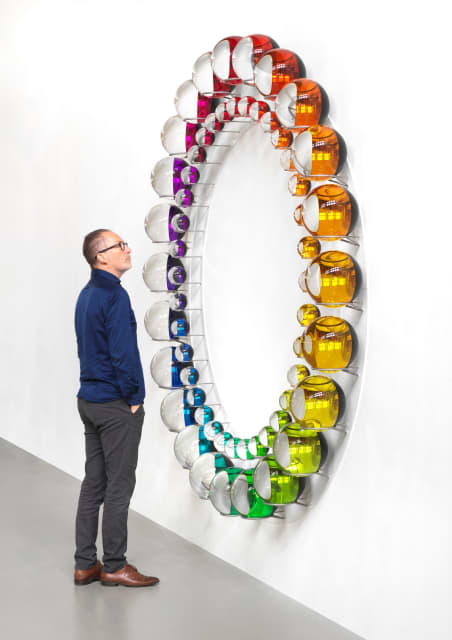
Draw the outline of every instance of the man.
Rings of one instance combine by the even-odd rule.
[[[81,372],[78,399],[78,409],[85,428],[86,459],[84,479],[82,483],[76,519],[75,584],[82,585],[98,580],[105,586],[125,585],[131,587],[151,586],[159,582],[158,578],[143,575],[126,561],[128,508],[135,485],[135,473],[144,416],[143,402],[145,394],[143,375],[137,343],[135,318],[128,295],[120,283],[120,277],[131,268],[131,249],[118,235],[107,229],[98,229],[84,237],[83,254],[91,267],[91,278],[79,295],[75,313],[75,325]],[[102,525],[104,566],[97,559],[96,543],[99,511],[102,502],[104,506]]]

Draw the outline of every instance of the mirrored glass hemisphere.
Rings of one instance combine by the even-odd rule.
[[[288,189],[290,194],[297,197],[302,197],[308,194],[310,189],[311,185],[310,181],[305,178],[301,175],[296,173],[290,177],[288,183]]]
[[[185,468],[191,468],[194,462],[200,456],[199,447],[199,433],[200,427],[196,425],[187,426],[187,427],[178,433],[174,441],[174,453],[179,463]]]
[[[148,259],[143,268],[143,279],[150,290],[155,292],[162,291],[170,291],[176,289],[186,281],[186,270],[180,259],[175,258],[165,253],[155,254]]]
[[[287,379],[290,385],[293,387],[297,386],[304,378],[310,375],[310,373],[307,367],[303,365],[293,365],[288,371],[287,375]],[[289,404],[289,410],[290,408],[290,402]]]
[[[315,305],[309,304],[303,304],[298,310],[297,315],[297,319],[299,323],[303,326],[308,326],[312,322],[317,319],[320,315],[320,311]]]
[[[188,385],[196,384],[199,376],[191,361],[193,354],[193,350],[190,345],[182,343],[178,346],[166,347],[158,351],[153,357],[151,364],[151,374],[157,385],[163,388],[176,388]]]
[[[196,424],[195,422],[194,413],[197,406],[202,405],[205,399],[205,395],[202,389],[196,387],[191,389],[178,389],[167,394],[163,400],[160,407],[160,415],[165,425],[170,431],[175,432],[182,431],[185,427]]]
[[[290,415],[287,411],[280,410],[273,412],[270,416],[269,421],[271,428],[275,431],[279,431],[285,426],[293,420]]]
[[[341,136],[334,130],[325,126],[318,125],[305,130],[296,136],[293,145],[293,154],[292,158],[294,166],[301,175],[313,179],[337,175],[345,164],[346,156],[346,149],[345,144]]]
[[[300,286],[313,298],[316,303],[327,304],[337,303],[340,304],[346,304],[352,301],[355,295],[357,287],[357,269],[353,258],[347,253],[340,251],[327,251],[314,258],[307,268]]]
[[[258,438],[260,444],[268,449],[271,448],[274,440],[274,438],[277,432],[273,428],[269,426],[265,426],[259,431]]]
[[[272,456],[268,456],[260,461],[254,469],[253,478],[253,484],[257,493],[265,502],[276,506],[281,505],[290,504],[296,501],[304,490],[305,480],[301,477],[290,475],[284,472]]]
[[[346,321],[341,318],[333,316],[321,316],[310,324],[308,326],[301,337],[301,354],[312,367],[319,369],[339,370],[347,367],[353,357],[354,343],[353,336],[350,325]]]
[[[255,83],[257,88],[263,96],[275,95],[286,85],[296,79],[305,77],[305,67],[302,61],[297,54],[286,49],[277,48],[272,50],[268,53],[260,58],[255,67]]]
[[[293,81],[282,88],[277,95],[275,103],[275,109],[278,117],[282,124],[287,128],[296,127],[304,127],[315,126],[325,119],[328,115],[329,103],[326,93],[316,82],[306,78],[301,78]]]
[[[230,493],[232,505],[242,516],[250,519],[270,517],[273,513],[274,507],[265,503],[255,490],[253,483],[253,469],[241,471],[232,484]]]
[[[203,454],[195,460],[189,474],[189,480],[192,488],[199,497],[203,499],[208,499],[210,486],[213,480],[217,474],[231,467],[232,463],[226,456],[218,453],[212,453],[208,452]]]
[[[236,45],[241,40],[241,36],[231,36],[222,40],[216,44],[212,52],[212,68],[214,73],[221,81],[226,82],[231,85],[239,84],[243,81],[237,75],[232,65],[232,56]]]
[[[162,202],[152,207],[148,213],[145,220],[145,229],[147,234],[153,242],[170,242],[180,240],[189,228],[189,218],[176,206],[169,202]]]
[[[210,484],[209,491],[209,497],[212,504],[219,513],[226,516],[237,516],[239,514],[232,504],[230,492],[232,484],[238,475],[241,473],[242,469],[237,467],[230,467],[216,473]]]
[[[261,34],[254,34],[241,39],[236,45],[232,54],[232,66],[237,76],[244,81],[250,83],[254,82],[254,69],[257,62],[263,55],[269,51],[278,47],[277,42],[268,36]]]
[[[175,100],[175,105],[178,115],[183,119],[190,120],[196,122],[202,122],[205,118],[212,110],[214,103],[211,97],[201,94],[196,87],[192,80],[187,80],[177,89]]]
[[[199,126],[197,123],[186,122],[179,116],[173,116],[165,122],[161,132],[161,141],[166,151],[170,154],[185,154],[195,143],[195,137],[196,131]]]
[[[168,340],[177,337],[182,337],[187,335],[189,330],[189,324],[183,311],[173,311],[170,307],[168,301],[164,300],[153,304],[146,313],[145,318],[145,328],[149,335],[155,340]]]
[[[301,238],[298,244],[297,249],[298,253],[301,258],[310,260],[314,258],[320,254],[321,246],[319,240],[310,236],[306,236]]]
[[[311,234],[321,236],[332,236],[333,238],[346,236],[351,228],[353,211],[351,196],[347,190],[339,185],[329,184],[324,184],[312,190],[302,204],[298,206],[295,215],[295,219],[298,224],[304,225]]]
[[[193,67],[192,79],[194,84],[201,94],[215,96],[215,98],[223,97],[230,92],[231,85],[226,82],[222,82],[218,77],[214,75],[212,67],[212,56],[210,51],[201,55],[196,61]]]
[[[289,474],[296,476],[303,476],[315,473],[319,470],[322,460],[322,444],[318,433],[314,431],[302,430],[296,425],[289,425],[281,432],[276,435],[273,447],[273,454],[276,461],[282,470]]]
[[[339,416],[340,402],[338,388],[333,380],[327,376],[319,375],[311,375],[303,379],[294,389],[290,398],[290,411],[297,423],[308,426],[310,430],[323,429],[334,427]]]

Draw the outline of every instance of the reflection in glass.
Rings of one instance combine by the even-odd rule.
[[[302,176],[314,179],[318,176],[322,178],[338,174],[344,165],[346,158],[346,149],[344,141],[336,131],[328,127],[318,125],[303,131],[295,138],[292,149],[292,159],[296,168]]]
[[[320,438],[318,433],[314,431],[301,430],[298,425],[288,425],[282,432],[277,434],[274,441],[273,450],[273,454],[276,461],[285,472],[295,476],[302,476],[311,474],[317,472],[320,466],[322,459],[322,447]]]
[[[306,236],[301,238],[297,246],[297,250],[301,258],[306,259],[312,259],[319,255],[321,248],[320,243],[317,239],[310,236]]]
[[[192,120],[196,122],[203,122],[208,115],[216,105],[215,101],[210,97],[199,93],[192,81],[188,80],[181,85],[176,92],[175,103],[177,114],[183,119]]]
[[[157,385],[163,388],[175,388],[183,386],[196,384],[199,377],[198,371],[193,366],[192,360],[193,354],[192,346],[182,343],[175,347],[167,347],[157,352],[153,357],[151,364],[151,374]]]
[[[195,135],[199,124],[187,122],[178,116],[173,116],[165,122],[161,132],[161,139],[164,149],[170,154],[185,154],[195,143]]]
[[[317,319],[320,315],[320,311],[315,305],[309,304],[303,304],[298,310],[297,315],[297,319],[299,323],[303,326],[308,326],[312,322]]]
[[[269,420],[270,425],[274,431],[279,431],[285,426],[292,421],[290,414],[286,411],[279,410],[272,413]]]
[[[333,316],[321,316],[316,320],[309,324],[300,338],[300,350],[299,357],[304,357],[311,366],[318,369],[325,369],[336,370],[345,368],[350,363],[353,353],[353,338],[350,326],[346,321],[341,318]]]
[[[253,83],[254,79],[254,72],[255,66],[259,59],[266,53],[272,49],[278,48],[277,42],[268,36],[260,34],[254,34],[241,39],[236,45],[232,54],[232,65],[235,72],[239,78],[248,83]]]
[[[277,48],[264,55],[257,63],[255,69],[255,83],[257,88],[263,96],[275,95],[286,85],[294,80],[305,76],[305,66],[297,54],[288,50]]]
[[[179,208],[172,204],[167,202],[161,202],[151,208],[146,217],[145,222],[145,230],[150,239],[154,242],[169,242],[181,239],[189,227],[189,218]]]
[[[184,266],[180,260],[164,253],[160,254],[155,254],[149,258],[143,268],[143,278],[146,284],[151,291],[171,291],[176,289],[185,282],[187,273]]]
[[[288,371],[287,375],[288,383],[293,387],[297,386],[304,378],[310,375],[309,371],[307,367],[303,365],[293,365]]]
[[[171,309],[167,301],[159,301],[151,306],[148,310],[145,316],[145,327],[149,335],[155,340],[167,340],[187,336],[189,332],[189,324],[184,312]]]
[[[244,470],[237,476],[232,484],[230,493],[232,504],[237,511],[244,517],[252,519],[257,518],[263,518],[271,516],[274,510],[274,507],[265,503],[255,490],[253,483],[253,469]]]
[[[300,78],[288,84],[280,90],[276,98],[276,112],[279,119],[285,127],[289,128],[294,127],[307,127],[316,125],[327,117],[328,114],[329,102],[326,94],[322,87],[312,80],[305,78]]]
[[[213,73],[211,52],[204,53],[196,61],[193,68],[192,78],[194,84],[201,94],[214,96],[218,98],[226,96],[230,92],[231,84],[223,82]]]
[[[335,426],[339,413],[339,397],[338,390],[334,381],[328,377],[319,375],[312,375],[303,379],[294,389],[290,398],[290,410],[296,422],[307,425],[309,429],[325,429]]]
[[[211,482],[209,490],[209,497],[213,505],[220,514],[227,516],[237,516],[239,513],[232,504],[230,492],[232,484],[238,475],[241,473],[242,469],[235,467],[229,467],[215,474],[215,475]]]
[[[185,427],[196,424],[194,415],[196,408],[203,404],[205,400],[205,394],[203,390],[195,387],[191,389],[175,390],[166,395],[161,404],[160,409],[160,414],[163,422],[169,430],[177,432],[185,429]]]
[[[232,65],[232,56],[236,45],[241,40],[241,36],[232,36],[224,39],[216,44],[212,52],[212,68],[215,75],[222,81],[232,85],[240,84],[241,80],[237,75]]]
[[[341,237],[347,235],[350,229],[352,220],[352,212],[351,197],[347,190],[340,186],[332,184],[324,184],[312,190],[302,204],[298,206],[294,214],[295,220],[299,225],[304,225],[309,232],[314,235],[324,236]]]
[[[304,273],[300,275],[299,283],[302,290],[307,292],[318,303],[326,304],[331,303],[347,304],[352,301],[355,295],[356,288],[357,274],[355,264],[350,255],[341,251],[328,251],[322,253],[311,262]]]
[[[189,480],[192,488],[199,497],[203,499],[208,499],[211,484],[216,475],[226,470],[232,466],[232,462],[224,455],[216,453],[206,452],[195,460],[189,474]]]
[[[295,502],[301,494],[305,486],[305,482],[303,478],[284,473],[276,461],[273,456],[268,456],[259,462],[254,470],[253,479],[253,483],[256,491],[261,498],[267,503],[274,505],[280,505],[289,504]]]

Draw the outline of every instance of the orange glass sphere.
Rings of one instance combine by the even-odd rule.
[[[295,139],[293,146],[293,162],[298,171],[304,176],[308,176],[315,180],[317,178],[322,179],[327,176],[331,176],[336,175],[340,171],[344,164],[346,159],[346,149],[345,144],[339,134],[331,128],[319,125],[319,126],[310,127],[299,134]]]
[[[332,238],[343,237],[349,232],[352,221],[352,204],[351,197],[347,190],[340,186],[332,184],[326,184],[313,189],[303,203],[297,207],[294,215],[296,223],[304,226],[311,234],[319,236],[332,236]]]
[[[312,260],[305,272],[300,276],[299,283],[302,290],[307,291],[310,295],[317,303],[329,304],[346,304],[352,301],[355,294],[356,288],[357,273],[354,261],[347,253],[340,251],[328,251],[322,253],[317,257]]]
[[[279,48],[272,50],[260,58],[255,68],[255,83],[257,88],[263,96],[275,95],[286,85],[294,80],[305,76],[305,67],[298,55],[291,51]]]
[[[308,127],[316,125],[327,116],[329,107],[329,102],[325,91],[315,82],[309,79],[304,78],[300,78],[286,85],[278,94],[276,101],[276,110],[278,117],[284,126],[288,128],[295,127]]]

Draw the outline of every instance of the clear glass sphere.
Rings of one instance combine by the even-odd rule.
[[[209,498],[215,508],[221,514],[227,516],[235,516],[239,515],[238,511],[232,505],[230,492],[232,484],[236,478],[242,471],[242,469],[235,467],[230,467],[217,472],[211,481],[209,491]]]
[[[268,453],[269,447],[260,442],[259,436],[254,436],[250,438],[248,443],[247,448],[249,452],[253,458],[266,456]],[[267,437],[267,432],[265,432],[265,437]]]
[[[269,426],[265,426],[259,431],[258,438],[259,443],[264,447],[268,449],[271,448],[273,443],[276,432],[273,428]]]
[[[172,432],[178,432],[183,430],[187,427],[194,424],[193,411],[190,411],[190,407],[186,405],[185,400],[187,390],[179,389],[167,394],[163,400],[160,407],[160,415],[165,426]]]
[[[167,301],[162,301],[155,303],[150,307],[146,313],[144,323],[145,323],[145,327],[149,335],[155,340],[167,340],[170,338],[169,333],[169,305]]]
[[[212,68],[215,75],[223,81],[227,81],[232,84],[236,84],[241,82],[234,70],[232,66],[232,54],[240,38],[236,36],[232,36],[224,39],[216,44],[212,52]]]
[[[186,124],[184,120],[178,116],[172,116],[164,123],[161,133],[161,139],[163,146],[168,153],[169,154],[175,154],[179,153],[182,154],[186,152]]]
[[[170,242],[180,239],[188,229],[189,225],[188,217],[183,214],[175,205],[169,202],[161,202],[151,208],[146,217],[145,222],[145,230],[150,239],[154,242]]]
[[[174,157],[165,157],[158,161],[154,167],[151,174],[151,183],[153,188],[159,196],[171,196],[173,192],[174,161]]]
[[[212,421],[205,424],[204,429],[204,434],[207,439],[213,441],[217,435],[223,433],[224,429],[221,423],[217,421]]]
[[[181,382],[181,362],[176,359],[175,354],[176,347],[165,347],[154,354],[152,359],[150,368],[152,377],[158,386],[165,388],[176,388],[188,383]],[[191,362],[187,362],[185,366],[190,367]]]
[[[189,185],[196,184],[199,180],[200,174],[197,168],[191,165],[184,167],[181,172],[181,179],[184,185],[191,186]]]
[[[194,64],[192,74],[193,84],[201,94],[211,94],[214,90],[214,84],[212,64],[211,56],[211,52],[208,52],[201,55]]]
[[[168,249],[171,256],[176,258],[185,256],[187,252],[187,246],[185,242],[181,240],[173,240],[169,245]]]
[[[214,413],[211,407],[207,406],[201,406],[196,409],[194,415],[195,420],[198,425],[204,425],[210,422],[214,419]]]
[[[299,382],[300,382],[306,377],[310,375],[309,371],[307,367],[303,365],[293,365],[288,371],[287,375],[287,379],[290,385],[293,387],[297,386]]]
[[[193,204],[194,198],[192,193],[189,188],[182,188],[176,192],[175,197],[175,201],[177,205],[184,208],[189,207]]]
[[[259,518],[268,517],[272,515],[274,508],[264,502],[257,493],[253,484],[253,469],[242,471],[236,478],[232,484],[230,493],[232,505],[242,516],[249,518]]]
[[[279,402],[280,406],[283,411],[287,411],[289,410],[289,406],[290,396],[292,392],[292,388],[287,390],[283,391],[279,398]]]
[[[276,461],[286,473],[296,476],[303,476],[318,472],[322,459],[322,448],[320,439],[318,433],[314,431],[300,429],[299,425],[289,425],[281,432],[276,435],[273,445],[273,454]]]
[[[151,291],[164,291],[168,289],[167,283],[168,263],[168,254],[164,253],[152,255],[145,264],[143,268],[143,280]]]
[[[188,426],[178,433],[174,442],[174,453],[179,463],[185,468],[191,468],[193,464],[200,454],[199,449],[199,426],[195,425]]]
[[[320,429],[327,429],[335,425],[339,415],[340,403],[340,399],[337,387],[334,381],[330,378],[326,376],[316,375],[311,375],[306,377],[294,388],[290,398],[290,410],[296,422],[311,430]]]
[[[174,102],[178,115],[183,119],[196,120],[198,117],[198,90],[192,80],[187,80],[178,88],[176,94]]]
[[[272,413],[269,420],[270,425],[274,431],[280,431],[283,427],[292,422],[292,418],[287,411],[280,410]]]
[[[197,387],[195,388],[186,390],[186,396],[185,394],[186,403],[191,406],[195,407],[199,407],[203,405],[206,399],[206,395],[204,389]]]
[[[210,486],[216,474],[232,466],[231,461],[224,455],[216,453],[205,453],[194,461],[193,465],[190,471],[189,478],[190,483],[193,489],[198,496],[203,499],[208,499]]]
[[[206,161],[207,157],[207,152],[203,147],[196,144],[190,148],[189,153],[188,151],[187,157],[188,161],[192,164],[200,164]]]
[[[253,479],[253,484],[257,493],[266,503],[274,505],[283,505],[292,503],[296,501],[304,487],[304,483],[302,478],[294,476],[290,476],[283,472],[273,457],[269,456],[258,463],[254,470]]]

